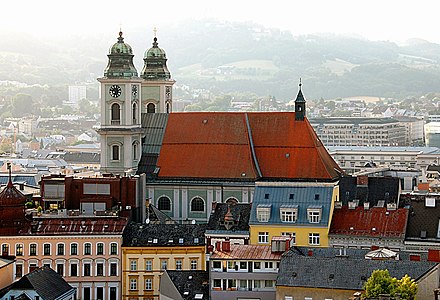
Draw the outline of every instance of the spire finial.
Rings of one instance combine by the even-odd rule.
[[[9,172],[9,177],[8,186],[12,186],[12,173],[11,169],[12,170],[11,164],[9,161],[7,164],[8,174]]]
[[[153,47],[156,48],[158,47],[157,38],[157,29],[155,26],[153,30],[154,36],[153,43]]]
[[[157,35],[157,29],[155,26],[153,29],[154,36],[156,39]]]
[[[302,81],[301,76],[299,79],[299,88],[301,91]]]
[[[123,39],[122,35],[123,35],[122,29],[122,25],[120,23],[120,28],[118,40],[119,43],[123,43]]]

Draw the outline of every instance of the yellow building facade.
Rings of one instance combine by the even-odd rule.
[[[339,187],[334,183],[266,183],[262,184],[257,184],[252,209],[250,223],[250,244],[270,244],[271,240],[274,236],[284,236],[288,235],[292,237],[292,245],[301,246],[328,247],[329,242],[328,235],[335,203],[339,198]]]

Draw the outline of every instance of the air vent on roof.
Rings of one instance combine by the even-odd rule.
[[[334,279],[334,274],[330,274],[329,277],[329,279]]]
[[[420,234],[421,239],[422,238],[426,238],[427,236],[427,231],[421,231]]]
[[[335,201],[335,208],[339,208],[338,209],[342,208],[342,202],[340,201]]]
[[[387,203],[387,210],[396,210],[397,208],[397,204],[395,203]]]
[[[370,208],[370,204],[371,203],[367,202],[362,203],[364,204],[364,210],[368,210]]]
[[[203,124],[207,124],[208,122],[207,118],[206,120],[205,118],[202,122]]]
[[[188,278],[190,281],[193,277],[192,276],[188,276]]]

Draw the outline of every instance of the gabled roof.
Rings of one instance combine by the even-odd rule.
[[[68,294],[74,294],[75,289],[71,286],[57,273],[52,269],[43,267],[35,270],[32,272],[23,276],[21,279],[13,283],[4,289],[0,290],[0,297],[4,295],[11,290],[33,290],[44,300],[53,300],[57,299],[61,296]]]
[[[159,157],[157,163],[158,171],[157,175],[159,179],[175,178],[210,179],[220,179],[254,181],[259,178],[295,180],[314,180],[333,181],[337,179],[342,172],[320,141],[307,119],[303,121],[295,121],[295,113],[280,112],[262,113],[242,113],[199,112],[195,113],[175,113],[169,114],[166,120],[156,117],[143,116],[142,124],[144,129],[156,132],[154,140],[146,140],[143,146],[143,156],[151,155],[160,150]],[[140,165],[139,169],[151,169],[151,167]],[[155,122],[148,122],[148,118],[155,118]],[[157,146],[158,142],[161,146],[158,150]],[[151,125],[157,123],[157,128]],[[141,163],[147,163],[145,158]],[[149,143],[156,145],[151,147]]]
[[[224,259],[233,260],[278,260],[281,258],[282,252],[271,252],[271,245],[230,245],[230,251],[219,251],[215,250],[211,255],[211,259],[219,259],[226,260]]]
[[[321,219],[319,223],[313,224],[315,226],[322,226],[327,227],[330,217],[330,210],[334,185],[329,183],[287,183],[281,184],[261,183],[257,183],[256,186],[252,206],[251,215],[249,223],[252,225],[276,224],[293,226],[298,225],[310,225],[307,214],[307,208],[314,209],[321,208]],[[280,212],[281,208],[297,208],[297,219],[295,223],[286,223],[281,221]],[[257,218],[257,211],[259,207],[267,207],[270,211],[270,217],[268,222],[259,222]]]
[[[408,216],[408,209],[404,208],[400,208],[396,210],[387,211],[387,208],[374,207],[366,210],[363,206],[353,209],[349,209],[346,205],[341,208],[334,210],[329,235],[365,236],[372,237],[381,237],[404,238]]]
[[[328,252],[327,249],[319,249],[322,251],[316,251],[314,248],[312,256],[306,256],[300,255],[294,250],[290,250],[283,255],[281,261],[276,286],[320,288],[354,290],[363,290],[363,286],[374,270],[381,269],[388,269],[391,276],[399,279],[406,274],[417,281],[424,275],[436,267],[438,263],[423,261],[397,260],[376,260],[366,259],[362,257],[340,256],[318,255],[322,252]],[[367,254],[368,250],[364,250],[364,255]],[[335,249],[328,249],[333,252]]]
[[[165,246],[169,247],[190,246],[201,246],[205,245],[205,240],[204,235],[206,228],[206,224],[141,224],[133,222],[130,222],[126,227],[123,234],[123,247],[161,247]]]
[[[214,232],[222,232],[226,234],[238,231],[249,231],[249,221],[251,209],[251,203],[240,203],[232,204],[228,205],[227,203],[217,203],[214,212],[210,215],[208,223],[207,231]],[[229,230],[225,226],[225,216],[228,212],[228,208],[232,216],[233,221],[233,225]]]

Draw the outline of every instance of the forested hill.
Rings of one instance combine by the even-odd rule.
[[[290,99],[296,95],[299,77],[303,78],[308,98],[327,98],[363,95],[368,96],[401,97],[420,95],[430,92],[440,92],[440,45],[420,40],[410,40],[405,46],[383,41],[371,41],[361,38],[330,35],[315,35],[293,36],[289,32],[265,28],[257,24],[245,23],[234,23],[206,20],[202,21],[188,21],[161,28],[158,34],[158,45],[166,50],[169,61],[169,68],[178,84],[185,84],[193,88],[204,88],[214,92],[249,92],[262,96],[273,95],[280,99]],[[26,83],[58,86],[93,81],[102,74],[107,62],[106,55],[110,46],[116,41],[117,33],[110,30],[104,35],[91,31],[61,38],[20,36],[0,32],[0,81],[8,80]],[[131,45],[135,52],[135,62],[139,72],[142,68],[143,52],[151,46],[152,34],[143,28],[124,30],[125,41]]]

